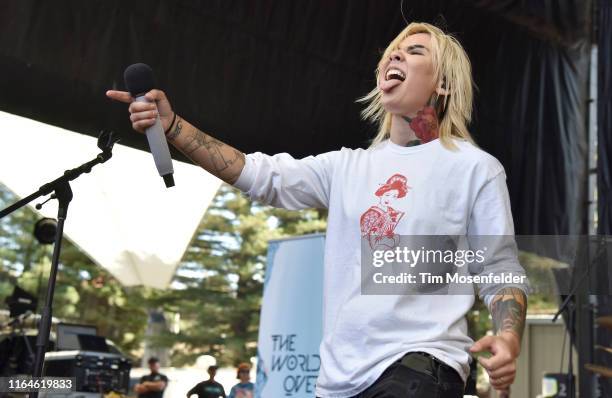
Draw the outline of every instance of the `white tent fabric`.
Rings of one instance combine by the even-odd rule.
[[[221,184],[220,180],[196,166],[174,161],[175,188],[166,189],[149,153],[116,144],[113,150],[113,157],[104,164],[95,166],[92,171],[71,182],[74,198],[70,204],[64,234],[90,256],[92,260],[109,271],[125,286],[144,285],[159,288],[167,287],[181,258],[210,203]],[[95,138],[6,113],[0,111],[0,182],[21,198],[33,193],[42,185],[58,177],[64,172],[94,158],[99,152]],[[56,218],[57,214],[57,200],[52,200],[40,210],[44,216]],[[42,198],[30,205],[42,202]]]

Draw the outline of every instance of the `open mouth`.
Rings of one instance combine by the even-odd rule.
[[[396,68],[389,68],[386,73],[385,76],[385,80],[387,81],[394,80],[398,80],[402,83],[405,79],[405,75],[404,72]]]
[[[398,86],[405,81],[406,77],[406,73],[398,67],[394,66],[389,66],[387,70],[385,71],[384,76],[380,76],[378,84],[380,90],[384,93],[389,93],[394,88]]]

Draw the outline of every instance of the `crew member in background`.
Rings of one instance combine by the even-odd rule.
[[[189,398],[194,394],[198,396],[198,398],[219,398],[221,397],[226,398],[226,394],[222,385],[214,380],[218,366],[209,366],[208,369],[209,379],[205,381],[199,383],[195,385],[192,389],[187,392],[187,398]]]
[[[233,386],[229,394],[229,398],[253,398],[254,394],[254,384],[250,380],[250,365],[246,363],[240,363],[237,369],[237,377],[240,381],[239,383]]]
[[[134,391],[138,394],[138,398],[162,398],[163,394],[168,382],[168,378],[159,372],[160,366],[159,359],[155,357],[151,357],[148,361],[149,368],[151,372],[149,375],[142,376],[139,383],[134,387]]]

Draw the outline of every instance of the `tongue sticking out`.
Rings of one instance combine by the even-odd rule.
[[[388,80],[380,79],[379,82],[379,87],[384,93],[388,92],[393,88],[402,83],[402,81],[397,79],[392,79]]]

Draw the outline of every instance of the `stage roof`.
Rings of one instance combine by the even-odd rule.
[[[193,0],[99,1],[61,1],[7,0],[0,7],[0,110],[94,136],[104,127],[120,132],[123,144],[143,150],[146,142],[130,130],[126,105],[109,102],[103,93],[110,88],[123,88],[122,71],[133,62],[146,62],[155,69],[160,87],[168,93],[177,112],[207,132],[245,152],[288,153],[303,156],[346,147],[366,147],[376,128],[360,120],[361,105],[354,102],[374,86],[374,69],[382,49],[406,24],[400,11],[401,0],[309,0],[197,1]],[[478,143],[506,166],[517,233],[568,233],[584,231],[584,215],[587,143],[586,130],[592,1],[498,0],[404,0],[403,9],[406,20],[432,22],[457,36],[471,58],[476,87],[474,122],[470,128]]]

